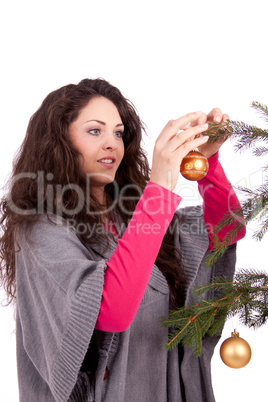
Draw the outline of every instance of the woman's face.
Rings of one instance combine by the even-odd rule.
[[[123,138],[124,127],[118,111],[116,107],[111,101],[104,97],[94,97],[89,102],[80,112],[78,118],[70,124],[69,131],[71,140],[76,149],[81,153],[81,165],[82,171],[90,176],[90,180],[91,186],[104,188],[106,184],[110,183],[114,180],[116,172],[121,162],[124,155],[124,149]]]

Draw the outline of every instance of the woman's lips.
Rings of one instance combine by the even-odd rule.
[[[115,165],[115,158],[104,158],[99,160],[98,159],[98,163],[99,163],[103,166],[109,168],[113,168]]]

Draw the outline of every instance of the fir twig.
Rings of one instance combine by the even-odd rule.
[[[267,232],[268,228],[268,218],[266,218],[262,223],[261,228],[254,232],[254,233],[252,237],[257,240],[260,241],[261,241],[266,232]]]
[[[208,267],[211,267],[217,260],[223,256],[228,247],[233,241],[237,236],[239,232],[243,230],[245,225],[245,221],[243,215],[243,210],[239,204],[238,206],[231,211],[228,211],[223,217],[219,224],[214,228],[213,239],[214,246],[212,251],[208,255],[205,261]],[[226,234],[222,242],[219,241],[218,234],[224,227],[229,227],[230,229]]]
[[[206,335],[211,336],[218,336],[221,332],[226,319],[234,316],[238,314],[241,322],[250,327],[257,327],[264,324],[267,320],[268,316],[268,309],[266,301],[268,294],[268,276],[264,273],[259,273],[253,270],[243,270],[235,275],[233,280],[226,277],[215,278],[214,282],[200,287],[194,290],[195,294],[199,299],[197,304],[188,307],[184,307],[171,312],[168,318],[162,318],[161,323],[163,327],[171,327],[172,331],[169,336],[166,346],[169,351],[179,343],[192,348],[195,355],[200,356],[202,352],[202,340]],[[216,290],[221,291],[221,297],[205,299],[203,293]]]
[[[258,240],[261,240],[264,234],[267,232],[268,228],[267,219],[263,220],[267,216],[268,212],[268,181],[266,178],[266,182],[257,188],[253,190],[238,186],[237,189],[247,194],[247,199],[241,202],[241,207],[243,211],[245,223],[247,224],[254,220],[262,221],[262,225],[258,230],[254,232],[253,237]]]
[[[231,244],[239,232],[246,225],[254,220],[262,222],[261,226],[253,233],[253,238],[260,241],[268,230],[268,178],[264,183],[264,184],[253,190],[240,186],[236,186],[236,189],[243,193],[247,196],[246,199],[241,201],[241,205],[231,211],[228,211],[223,217],[221,221],[214,229],[214,248],[208,256],[206,260],[207,266],[210,267],[225,253],[229,244]],[[222,242],[220,242],[217,235],[219,231],[228,226],[231,228],[226,234]]]
[[[200,356],[202,351],[202,337],[207,336],[215,336],[220,335],[226,319],[238,314],[241,324],[256,328],[266,323],[268,316],[268,278],[267,274],[253,270],[243,270],[235,275],[234,279],[226,278],[215,278],[213,283],[205,284],[194,291],[198,301],[195,305],[184,307],[170,312],[169,317],[161,320],[162,325],[171,329],[166,348],[171,349],[179,343],[192,347],[195,355]],[[245,200],[241,201],[241,206],[223,216],[222,220],[214,229],[214,250],[209,254],[207,262],[209,266],[213,265],[224,253],[228,246],[237,235],[240,229],[253,220],[261,222],[259,229],[254,233],[253,237],[260,241],[268,229],[268,179],[266,178],[264,184],[253,190],[243,187],[237,187],[245,196]],[[250,149],[255,156],[265,156],[268,152],[268,131],[239,121],[228,121],[224,123],[210,123],[206,133],[210,137],[209,142],[221,141],[229,137],[237,140],[235,150]],[[252,107],[268,121],[268,107],[258,102],[253,102]],[[222,242],[219,241],[218,232],[226,227],[230,228]],[[220,294],[220,297],[204,298],[209,294]],[[263,168],[266,173],[268,165]]]
[[[251,105],[255,110],[261,114],[261,118],[262,116],[268,123],[268,108],[267,106],[256,101],[253,101]]]
[[[236,139],[235,150],[253,149],[253,153],[255,151],[256,143],[259,141],[268,141],[268,130],[256,127],[257,126],[247,124],[243,122],[239,121],[228,120],[228,121],[224,123],[220,123],[212,122],[214,123],[209,123],[209,127],[205,134],[209,136],[209,143],[220,141],[229,138]]]
[[[253,152],[253,155],[258,157],[263,156],[265,156],[268,152],[268,148],[263,146],[259,147],[255,147],[252,152]]]

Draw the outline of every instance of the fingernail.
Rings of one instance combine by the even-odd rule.
[[[207,140],[209,139],[209,136],[202,136],[202,139]]]
[[[221,115],[220,117],[219,115],[215,117],[215,121],[220,123],[221,121]]]
[[[208,127],[208,123],[206,123],[199,126],[199,127],[203,129],[207,129]]]
[[[193,114],[198,115],[200,115],[204,113],[202,111],[198,111]]]

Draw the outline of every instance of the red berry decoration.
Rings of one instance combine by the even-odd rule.
[[[201,179],[206,176],[207,172],[208,172],[209,166],[207,158],[201,153],[199,151],[193,150],[188,153],[183,159],[181,163],[180,170],[182,176],[188,180],[193,181],[197,181]]]

